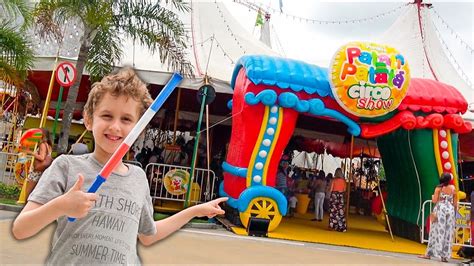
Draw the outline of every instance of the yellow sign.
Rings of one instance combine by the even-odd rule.
[[[469,221],[470,223],[470,206],[462,205],[463,206],[459,206],[456,216],[456,226],[466,228],[470,226]]]
[[[180,169],[175,169],[167,172],[164,178],[164,183],[165,187],[168,192],[169,193],[173,195],[180,195],[185,194],[188,188],[189,180],[190,176],[188,172],[184,170]]]
[[[336,100],[346,111],[357,116],[364,117],[375,117],[384,115],[396,109],[404,98],[407,92],[410,78],[410,73],[407,61],[397,50],[388,46],[372,43],[352,42],[345,45],[338,50],[333,59],[330,68],[330,80],[333,94]]]
[[[468,208],[465,206],[461,206],[458,210],[458,211],[462,218],[467,218],[465,217],[470,214],[470,208]],[[469,217],[469,216],[467,217],[468,219]]]

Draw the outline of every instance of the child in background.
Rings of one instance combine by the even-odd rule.
[[[24,239],[33,236],[53,221],[58,221],[52,244],[51,252],[45,264],[55,265],[78,264],[94,265],[103,264],[141,264],[136,248],[138,239],[145,246],[150,245],[176,231],[194,217],[206,216],[210,218],[225,213],[218,204],[228,199],[222,198],[188,208],[166,219],[155,222],[153,218],[153,208],[147,179],[143,170],[136,166],[120,162],[108,179],[95,194],[82,192],[94,182],[96,176],[138,121],[152,101],[146,86],[130,68],[125,68],[117,73],[105,77],[93,85],[84,109],[84,123],[87,129],[92,131],[95,143],[93,153],[81,155],[60,155],[43,174],[36,188],[30,196],[26,205],[14,222],[12,229],[13,235],[18,239]],[[77,218],[76,222],[67,222],[67,216]]]
[[[289,192],[289,217],[294,217],[295,209],[296,211],[296,206],[298,201],[296,197],[294,192],[290,191],[292,192]]]

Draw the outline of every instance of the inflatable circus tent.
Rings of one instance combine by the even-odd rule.
[[[458,134],[470,133],[473,126],[459,115],[467,111],[467,101],[454,87],[433,80],[417,78],[410,79],[408,66],[401,55],[388,48],[374,44],[364,44],[350,43],[340,49],[329,75],[327,69],[300,61],[267,56],[245,56],[240,59],[234,71],[231,85],[234,90],[232,105],[233,118],[231,139],[226,160],[223,164],[224,179],[220,187],[220,195],[229,197],[228,203],[238,211],[242,224],[246,227],[252,217],[268,219],[270,232],[276,229],[287,210],[285,194],[275,189],[277,171],[281,156],[292,135],[300,115],[342,123],[351,135],[364,138],[376,138],[386,171],[389,196],[387,206],[394,234],[419,241],[420,226],[429,213],[422,213],[422,203],[430,199],[441,173],[448,172],[454,176],[453,183],[458,189],[457,157]],[[402,68],[389,68],[395,64],[372,61],[371,56],[380,51],[379,60],[399,58]],[[367,65],[373,64],[370,69],[381,71],[370,80],[370,75],[359,75],[357,68],[364,70]],[[343,57],[350,54],[357,49],[360,62]]]

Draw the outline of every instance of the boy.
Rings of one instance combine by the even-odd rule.
[[[84,109],[84,122],[87,129],[92,131],[94,137],[95,145],[93,153],[76,156],[63,155],[57,158],[49,168],[45,171],[36,188],[29,198],[28,202],[13,224],[12,231],[16,239],[23,239],[33,236],[54,220],[58,222],[47,264],[61,265],[70,264],[141,264],[136,249],[137,237],[143,245],[148,246],[177,230],[195,216],[206,216],[210,218],[225,212],[218,205],[228,198],[222,198],[188,208],[164,220],[153,222],[153,210],[147,178],[143,170],[138,167],[121,162],[96,194],[82,192],[90,187],[96,176],[137,122],[152,101],[145,84],[137,77],[133,70],[126,68],[115,74],[104,77],[102,81],[94,84]],[[78,218],[75,222],[67,222],[67,216]]]

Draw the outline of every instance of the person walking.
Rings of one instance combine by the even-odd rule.
[[[314,193],[315,218],[311,220],[314,221],[323,221],[324,211],[323,207],[324,203],[326,187],[325,172],[322,170],[320,170],[317,175],[313,185]]]
[[[46,168],[49,167],[52,161],[51,152],[52,154],[52,144],[49,131],[45,128],[41,128],[42,134],[42,138],[38,145],[36,152],[31,151],[27,149],[26,153],[34,157],[34,162],[31,168],[27,178],[26,197],[30,194],[35,187]]]
[[[428,245],[425,254],[419,257],[427,259],[434,257],[440,258],[442,262],[448,262],[448,258],[451,257],[454,233],[455,219],[455,212],[457,209],[457,194],[455,186],[450,183],[452,176],[450,173],[443,173],[440,177],[440,185],[437,186],[432,197],[432,201],[435,205],[432,212],[430,219],[431,224],[430,228]]]
[[[344,193],[346,189],[346,183],[344,178],[343,173],[341,168],[337,168],[334,175],[334,179],[332,180],[330,188],[331,194],[330,198],[329,221],[329,230],[334,230],[340,232],[346,232],[347,228],[344,207]]]
[[[276,180],[276,184],[275,188],[278,190],[286,197],[288,196],[288,190],[287,183],[288,171],[289,163],[286,159],[282,159],[279,164],[278,169]]]

